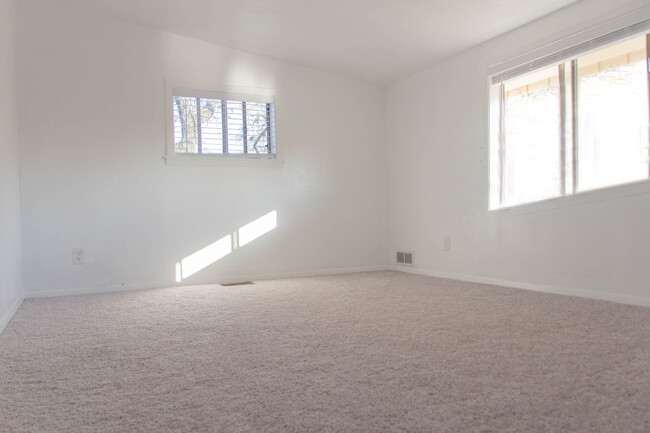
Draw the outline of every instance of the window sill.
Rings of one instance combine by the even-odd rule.
[[[514,215],[550,211],[568,207],[581,206],[599,202],[620,199],[640,195],[650,194],[650,178],[620,185],[611,186],[585,191],[579,192],[575,194],[551,198],[539,201],[506,206],[489,210],[489,213],[501,213],[505,215]]]
[[[241,167],[264,168],[279,168],[284,167],[285,161],[277,158],[262,158],[227,155],[204,155],[200,156],[182,155],[175,155],[173,156],[164,156],[163,158],[168,166],[204,166],[227,167]]]

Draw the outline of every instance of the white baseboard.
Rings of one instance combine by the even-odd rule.
[[[266,280],[330,275],[390,270],[407,273],[430,276],[469,282],[558,294],[601,300],[633,305],[646,306],[650,307],[650,298],[637,297],[604,292],[597,292],[558,286],[546,285],[478,276],[430,270],[419,268],[395,266],[376,265],[372,266],[345,268],[334,268],[318,270],[277,273],[247,274],[222,276],[218,281],[210,282],[205,281],[193,283],[156,282],[90,287],[44,291],[27,292],[24,298],[33,298],[50,297],[130,291],[184,286],[229,283],[243,281]],[[23,300],[21,297],[0,320],[0,333],[18,309]]]
[[[16,300],[4,314],[0,318],[0,335],[6,327],[20,307],[23,301],[24,301],[24,297],[21,296]]]
[[[25,298],[39,298],[106,293],[175,287],[183,286],[202,285],[237,282],[242,281],[267,280],[330,275],[388,270],[390,266],[382,265],[371,266],[347,268],[335,268],[319,270],[278,273],[249,274],[235,275],[226,275],[213,282],[204,281],[198,282],[185,282],[177,283],[168,281],[128,284],[112,285],[53,290],[29,291],[25,294]]]
[[[25,298],[41,298],[67,296],[90,294],[108,293],[126,291],[132,291],[168,287],[172,287],[176,284],[170,283],[161,283],[151,282],[149,283],[138,283],[100,286],[82,287],[67,289],[28,291],[25,294]]]
[[[240,281],[257,280],[267,280],[293,278],[333,275],[366,272],[372,272],[390,270],[389,266],[383,265],[377,265],[375,266],[356,267],[346,268],[333,268],[321,270],[303,271],[280,273],[259,274],[251,276],[227,276],[220,280],[221,283],[228,283]]]
[[[469,282],[485,284],[557,294],[573,296],[592,299],[609,301],[618,303],[650,307],[650,298],[637,297],[604,292],[600,292],[556,286],[530,283],[470,275],[436,271],[419,268],[412,268],[392,265],[390,269],[396,271],[414,274],[423,275]]]

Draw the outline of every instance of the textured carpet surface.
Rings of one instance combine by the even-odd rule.
[[[389,272],[347,275],[258,282],[248,286],[201,286],[109,294],[26,300],[0,338],[0,432],[177,432],[182,431],[255,432],[650,432],[650,309],[591,300]]]

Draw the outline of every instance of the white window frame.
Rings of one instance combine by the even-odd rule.
[[[505,61],[493,65],[488,68],[488,111],[489,117],[487,138],[489,199],[488,204],[488,211],[520,211],[527,212],[532,209],[546,210],[564,206],[578,205],[605,200],[650,193],[650,177],[622,184],[611,185],[584,191],[574,191],[568,194],[542,200],[511,205],[502,205],[502,195],[494,202],[494,191],[491,182],[496,175],[501,183],[503,180],[500,173],[492,173],[493,168],[499,170],[502,165],[502,160],[495,168],[492,163],[492,146],[499,146],[499,157],[501,161],[502,125],[503,114],[499,96],[495,91],[494,82],[500,77],[510,78],[550,66],[614,44],[627,38],[644,33],[650,33],[650,5],[600,24],[588,28],[578,33],[561,38],[554,42],[513,57]],[[497,111],[500,116],[492,116]]]
[[[178,85],[165,81],[166,152],[164,158],[167,165],[176,166],[217,166],[250,167],[284,167],[284,160],[280,158],[280,150],[276,140],[277,134],[277,98],[272,90],[266,89],[234,87],[224,86],[222,90],[198,90],[198,87],[190,87]],[[251,102],[269,103],[274,105],[274,123],[272,127],[275,150],[275,154],[180,154],[175,152],[174,122],[173,117],[174,107],[173,100],[175,96],[198,98],[228,100]]]

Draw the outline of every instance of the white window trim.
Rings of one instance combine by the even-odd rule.
[[[221,90],[199,90],[200,86],[192,87],[178,85],[169,81],[165,81],[166,152],[163,158],[168,166],[202,166],[235,167],[275,168],[284,167],[284,161],[281,157],[281,151],[276,141],[276,151],[274,155],[232,154],[224,154],[183,155],[175,153],[174,138],[173,109],[173,96],[181,96],[218,99],[243,100],[249,102],[256,102],[271,103],[275,105],[275,132],[276,138],[278,133],[278,115],[277,98],[271,90],[266,89],[223,86]]]
[[[635,181],[622,184],[610,185],[536,201],[510,205],[501,205],[494,207],[491,201],[492,189],[490,182],[493,176],[491,171],[496,168],[491,165],[491,148],[495,139],[501,132],[500,121],[492,117],[492,105],[496,103],[493,89],[493,77],[524,64],[540,59],[585,43],[650,19],[650,6],[646,6],[604,22],[594,25],[574,34],[563,37],[558,37],[557,41],[538,47],[489,66],[487,76],[488,113],[489,117],[487,137],[488,188],[487,203],[486,209],[488,213],[501,213],[513,215],[553,210],[568,207],[585,205],[598,202],[650,194],[650,178]]]
[[[515,215],[555,210],[557,209],[588,205],[599,202],[621,199],[642,195],[650,195],[650,179],[642,179],[635,181],[616,185],[606,186],[589,190],[581,191],[568,195],[556,197],[530,202],[489,209],[488,213],[501,213],[509,215]]]

